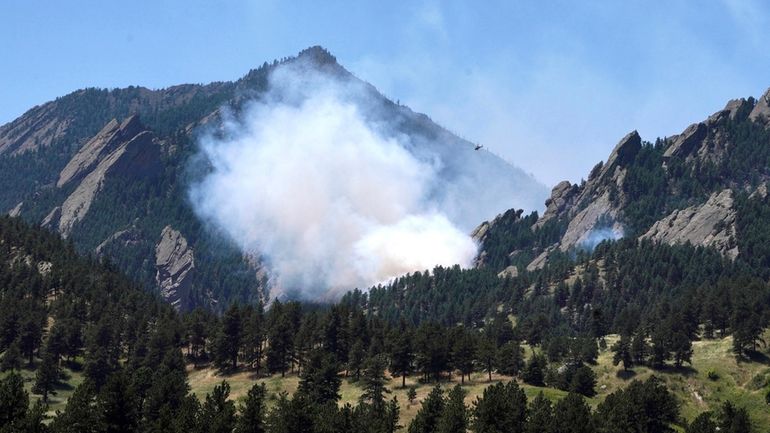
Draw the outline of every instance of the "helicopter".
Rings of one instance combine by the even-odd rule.
[[[483,145],[479,144],[476,144],[474,148],[474,150],[478,151],[479,150],[483,148]]]

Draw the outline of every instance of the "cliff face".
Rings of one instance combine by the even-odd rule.
[[[734,208],[733,192],[728,188],[720,192],[712,194],[705,203],[676,210],[653,225],[640,239],[650,239],[654,241],[670,244],[690,244],[698,246],[714,247],[726,256],[735,259],[739,253],[736,243],[736,212]]]
[[[190,297],[195,267],[194,253],[184,236],[178,231],[166,225],[161,234],[161,238],[155,248],[156,281],[160,289],[161,296],[178,310],[185,310],[191,308],[191,301]]]
[[[106,182],[117,177],[148,178],[157,176],[159,168],[160,144],[151,131],[144,130],[136,116],[132,116],[119,125],[115,120],[110,122],[72,158],[59,175],[57,186],[61,188],[69,182],[82,178],[75,190],[67,197],[61,205],[54,208],[43,221],[43,225],[57,229],[65,238],[69,236],[76,224],[84,219],[97,195],[103,189]]]
[[[565,181],[557,184],[545,204],[547,210],[530,226],[531,236],[518,235],[504,244],[507,258],[489,257],[493,253],[500,256],[500,240],[507,237],[495,231],[510,230],[517,222],[510,219],[485,222],[476,230],[482,246],[478,264],[496,263],[500,270],[509,269],[512,264],[532,271],[544,266],[553,252],[569,253],[582,249],[591,250],[599,241],[630,236],[667,244],[687,244],[715,248],[726,257],[734,260],[741,254],[738,245],[736,195],[743,194],[754,196],[766,194],[770,173],[765,163],[766,151],[770,144],[770,90],[760,98],[731,100],[724,108],[703,121],[689,126],[680,134],[653,143],[644,143],[636,131],[631,132],[616,145],[605,163],[599,163],[581,186]]]

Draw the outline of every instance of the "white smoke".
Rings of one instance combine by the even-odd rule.
[[[600,243],[606,240],[618,240],[624,237],[624,231],[621,225],[616,225],[609,227],[595,228],[588,232],[578,244],[579,248],[584,249],[590,252],[594,250]]]
[[[201,154],[212,170],[190,189],[190,197],[198,216],[229,234],[245,252],[258,254],[267,261],[277,292],[291,292],[307,298],[330,298],[355,287],[367,287],[413,271],[453,265],[471,266],[478,247],[468,233],[477,224],[512,206],[520,193],[487,152],[474,152],[472,146],[450,148],[434,141],[399,134],[399,124],[382,116],[382,100],[374,100],[373,89],[359,81],[311,71],[300,63],[281,66],[270,75],[268,92],[236,114],[225,116],[220,130],[199,140]],[[497,182],[500,188],[488,188]]]

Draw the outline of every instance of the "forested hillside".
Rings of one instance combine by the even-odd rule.
[[[474,148],[472,144],[451,134],[428,118],[382,96],[374,87],[353,76],[322,47],[311,47],[294,56],[266,63],[234,82],[183,85],[157,90],[138,87],[111,89],[82,89],[32,109],[19,118],[0,127],[0,211],[56,231],[72,241],[80,253],[109,259],[115,266],[146,287],[154,289],[178,309],[188,311],[198,306],[222,311],[231,300],[249,303],[266,300],[270,276],[260,251],[243,252],[227,234],[206,224],[195,212],[189,198],[191,184],[200,180],[212,167],[199,154],[199,137],[221,128],[224,121],[232,121],[249,104],[266,97],[271,74],[282,68],[298,68],[304,75],[296,79],[298,88],[306,81],[337,80],[349,88],[360,110],[373,125],[394,125],[386,134],[408,137],[409,152],[430,154],[437,149],[450,155]],[[489,152],[476,152],[474,160],[499,174],[493,179],[468,162],[442,163],[447,176],[457,176],[470,185],[477,185],[476,193],[497,196],[508,190],[517,194],[504,196],[532,209],[539,207],[547,189],[528,175]]]
[[[201,309],[183,315],[110,269],[110,265],[79,258],[72,247],[54,235],[7,217],[0,221],[2,341],[2,380],[0,428],[10,431],[147,431],[392,432],[402,428],[411,432],[461,431],[574,431],[624,431],[629,418],[648,426],[646,431],[665,431],[673,424],[712,431],[717,426],[745,431],[765,417],[728,403],[704,406],[713,410],[696,418],[688,402],[686,418],[680,413],[681,395],[667,389],[670,379],[649,378],[605,390],[596,386],[609,349],[622,378],[622,371],[644,368],[668,377],[687,373],[694,352],[691,340],[718,341],[731,333],[735,342],[734,356],[748,363],[765,362],[758,342],[765,324],[766,291],[760,283],[729,284],[740,279],[742,270],[709,250],[625,243],[605,244],[575,264],[566,264],[549,275],[583,269],[562,298],[548,294],[546,273],[539,274],[540,298],[509,279],[494,287],[495,277],[478,270],[443,269],[402,279],[394,287],[410,287],[407,293],[424,294],[433,287],[457,297],[432,301],[447,307],[402,315],[373,303],[361,292],[352,292],[334,307],[275,302],[267,310],[260,305],[232,305],[221,317]],[[617,283],[627,297],[643,261],[651,256],[666,264],[649,281],[683,281],[668,292],[664,283],[633,293],[638,303],[600,295],[602,281]],[[478,287],[492,311],[467,321],[456,300],[477,297],[464,287]],[[219,371],[221,383],[199,395],[192,394],[188,376],[210,367]],[[293,395],[279,394],[260,383],[284,377],[299,378]],[[717,278],[714,288],[687,304],[676,293],[709,286]],[[728,291],[740,294],[707,309],[694,300],[723,295]],[[494,382],[468,404],[466,393],[494,377]],[[388,395],[406,385],[421,390],[399,400]],[[731,395],[745,401],[763,397],[737,387]],[[236,401],[229,400],[230,381],[240,389],[251,388]],[[697,271],[676,275],[684,262],[705,264]],[[586,295],[607,309],[600,314],[585,305]],[[354,387],[358,401],[337,404]],[[631,276],[623,283],[610,276],[617,271]],[[596,263],[623,263],[623,270]],[[503,303],[494,302],[496,296],[511,297]],[[446,385],[428,392],[433,383]],[[617,329],[620,339],[607,334]],[[404,304],[422,304],[408,298]],[[610,305],[627,304],[616,311]],[[536,396],[538,389],[551,397]],[[406,425],[402,411],[410,414]]]

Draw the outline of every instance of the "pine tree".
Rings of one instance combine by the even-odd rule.
[[[199,423],[205,427],[205,431],[211,433],[231,433],[235,427],[236,423],[236,410],[235,403],[229,400],[230,386],[225,380],[219,385],[215,386],[211,393],[206,395],[206,399],[201,408]]]
[[[524,352],[519,343],[514,340],[503,345],[498,353],[498,358],[497,363],[498,367],[498,371],[502,374],[510,376],[517,376],[524,366]]]
[[[43,401],[47,403],[49,394],[55,394],[55,386],[59,383],[60,373],[57,362],[53,356],[47,353],[43,355],[42,361],[36,372],[35,381],[33,388],[34,392],[42,395]]]
[[[557,402],[554,408],[554,413],[559,415],[554,416],[553,421],[553,431],[561,433],[593,433],[591,414],[590,409],[581,395],[570,393],[564,398]]]
[[[391,371],[393,375],[401,376],[402,382],[402,388],[406,386],[405,381],[407,376],[411,373],[414,360],[414,354],[412,348],[412,335],[405,322],[402,320],[398,327],[391,336],[391,354]]]
[[[626,335],[622,335],[619,341],[614,344],[611,348],[613,355],[613,365],[616,366],[622,362],[624,371],[628,371],[634,364],[631,343]]]
[[[470,376],[474,368],[474,360],[476,356],[476,341],[474,337],[469,331],[461,330],[461,334],[454,343],[452,355],[454,366],[460,371],[461,377],[461,383],[463,383],[466,375],[470,381]]]
[[[437,423],[436,433],[465,433],[468,428],[468,417],[467,408],[464,402],[466,392],[462,389],[460,385],[455,385],[448,394],[445,403],[442,413]]]
[[[222,319],[221,327],[216,337],[214,345],[214,356],[216,365],[220,369],[228,369],[235,370],[237,366],[238,357],[242,343],[242,330],[241,311],[237,304],[233,304],[227,311]]]
[[[340,398],[340,394],[341,380],[339,376],[339,368],[333,355],[321,349],[311,352],[308,362],[300,377],[297,393],[300,394],[310,402],[314,404],[321,405],[330,402],[337,402]]]
[[[497,350],[493,341],[488,338],[482,338],[479,342],[477,352],[479,361],[483,368],[488,374],[488,379],[491,383],[492,378],[492,374],[496,367],[497,355]]]
[[[0,431],[22,431],[21,426],[26,416],[29,405],[29,397],[23,386],[23,379],[18,373],[12,372],[4,378],[0,380]]]
[[[596,383],[596,378],[595,374],[591,368],[585,365],[582,365],[576,369],[572,376],[569,388],[570,391],[579,394],[589,397],[593,397],[596,393],[595,389]]]
[[[139,423],[139,409],[138,400],[133,390],[131,385],[123,372],[116,372],[111,375],[99,392],[97,399],[97,410],[106,432],[123,432],[127,433],[136,431]]]
[[[552,429],[553,415],[553,408],[549,399],[545,397],[541,390],[529,405],[527,423],[526,422],[525,433],[551,433]]]
[[[537,386],[544,386],[544,381],[545,369],[547,362],[544,356],[540,354],[536,354],[530,358],[525,367],[521,375],[522,380],[526,383]]]
[[[444,409],[445,403],[441,388],[437,384],[422,402],[421,406],[408,428],[408,433],[433,433],[435,432]]]
[[[101,414],[96,405],[96,394],[92,384],[88,382],[84,382],[76,388],[67,401],[64,411],[57,414],[52,423],[52,430],[57,433],[95,433],[104,431],[103,419]]]
[[[22,358],[18,343],[15,341],[10,344],[3,354],[2,361],[0,364],[0,371],[19,370],[22,365]]]
[[[519,433],[524,432],[527,412],[527,401],[524,392],[515,381],[504,383],[498,383],[490,386],[485,389],[482,396],[475,400],[473,412],[472,430],[477,433],[494,433],[498,432]]]
[[[360,397],[360,401],[371,405],[376,412],[382,412],[385,407],[385,394],[390,393],[385,384],[386,380],[385,373],[385,363],[378,355],[367,360],[365,372],[363,378],[363,391]]]
[[[266,389],[264,384],[255,384],[248,392],[246,398],[239,408],[240,415],[237,420],[235,429],[235,433],[266,433],[265,421],[266,405]]]
[[[713,414],[710,412],[703,412],[696,417],[687,427],[685,430],[685,433],[716,433],[718,427],[716,423],[713,419]]]

